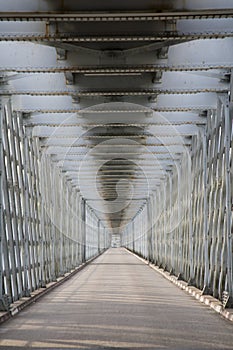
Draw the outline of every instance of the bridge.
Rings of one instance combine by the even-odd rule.
[[[0,221],[0,349],[51,348],[101,349],[105,348],[232,349],[233,293],[233,127],[233,0],[173,1],[102,1],[0,0]]]

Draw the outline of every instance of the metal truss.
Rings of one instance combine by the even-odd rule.
[[[25,296],[30,296],[30,293],[63,275],[104,250],[109,243],[109,239],[103,225],[70,182],[65,180],[61,173],[51,160],[49,155],[42,155],[40,150],[39,139],[32,136],[30,128],[24,128],[22,114],[12,111],[9,99],[5,97],[2,101],[1,116],[2,133],[1,146],[1,186],[2,190],[1,197],[1,260],[0,264],[1,280],[1,309],[7,309],[11,303]],[[7,295],[7,299],[3,297]]]
[[[210,293],[221,300],[224,292],[233,297],[232,284],[232,264],[233,260],[232,251],[232,196],[233,180],[232,147],[233,143],[232,130],[232,116],[230,115],[229,98],[228,94],[218,95],[218,109],[208,112],[207,125],[198,134],[193,137],[191,159],[185,157],[179,165],[175,166],[172,172],[167,177],[162,186],[155,191],[147,201],[143,208],[123,232],[123,245],[134,251],[150,261],[203,290],[203,293]]]
[[[8,309],[10,304],[40,288],[105,250],[113,241],[118,242],[120,237],[123,245],[172,273],[220,299],[227,295],[229,306],[233,297],[232,284],[232,173],[232,129],[233,9],[232,0],[141,1],[107,2],[80,1],[0,0],[0,97],[1,101],[0,166],[0,309]]]

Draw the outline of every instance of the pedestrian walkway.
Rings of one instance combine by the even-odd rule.
[[[60,286],[20,313],[13,319],[0,326],[0,349],[14,349],[18,350],[30,348],[38,349],[161,349],[233,349],[233,327],[231,323],[223,319],[212,310],[193,299],[123,248],[116,249],[111,248],[66,283]]]

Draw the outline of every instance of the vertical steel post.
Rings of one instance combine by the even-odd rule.
[[[71,236],[70,235],[70,213],[69,200],[70,196],[69,185],[69,181],[66,181],[65,204],[66,208],[66,212],[65,229],[65,272],[68,272],[70,268],[69,253],[70,255],[70,238],[67,238]]]
[[[166,270],[167,266],[167,244],[168,246],[167,237],[167,209],[166,204],[167,200],[166,195],[167,195],[166,190],[167,186],[167,182],[165,182],[163,186],[163,219],[164,217],[163,223],[163,227],[164,245],[164,267]]]
[[[135,253],[135,231],[134,233],[135,227],[135,223],[133,218],[132,223],[132,249]]]
[[[3,104],[1,104],[0,115],[0,311],[3,307],[3,293],[4,295],[3,286],[3,266],[2,262],[3,258],[3,245],[2,247],[3,241],[3,183],[2,179],[3,159],[3,154],[2,133],[3,135],[2,126],[3,128],[2,117],[3,119],[2,112]]]
[[[202,138],[203,142],[203,181],[204,199],[203,203],[204,209],[203,216],[204,214],[203,221],[204,225],[203,223],[204,249],[204,260],[205,258],[204,265],[204,288],[203,292],[204,294],[209,293],[208,288],[209,288],[208,284],[209,276],[209,247],[208,226],[208,213],[207,192],[207,141],[207,130],[205,126]]]
[[[45,287],[45,258],[44,249],[45,225],[45,212],[44,205],[45,205],[44,201],[42,201],[41,206],[41,219],[40,217],[41,224],[40,229],[41,227],[40,238],[40,283],[41,287]]]
[[[233,252],[232,249],[232,232],[231,228],[232,224],[232,204],[231,191],[232,193],[231,184],[231,177],[230,170],[231,164],[230,153],[231,143],[232,121],[232,110],[230,110],[229,102],[227,97],[224,105],[225,123],[225,140],[224,138],[225,146],[225,164],[226,198],[226,225],[227,257],[227,291],[232,299],[233,297],[233,281],[232,272],[233,274],[232,257]],[[233,78],[231,75],[231,87],[233,83]],[[229,97],[232,98],[232,96]]]
[[[181,223],[181,185],[182,187],[181,180],[181,173],[180,166],[178,166],[177,169],[177,186],[178,184],[177,193],[177,216],[178,222],[178,238],[179,236],[178,243],[179,260],[178,265],[179,270],[178,273],[178,277],[179,279],[183,279],[183,241]]]
[[[82,239],[82,262],[84,263],[86,260],[86,202],[84,198],[82,198],[81,201],[81,219],[82,233],[81,231]]]
[[[162,267],[163,264],[161,263],[163,262],[162,251],[163,243],[162,238],[163,238],[161,230],[161,214],[158,209],[159,216],[158,219],[158,227],[157,231],[158,239],[158,266]],[[162,201],[161,196],[161,192],[159,189],[158,194],[158,201],[160,207]]]
[[[101,250],[100,242],[101,244],[100,240],[101,228],[101,221],[102,220],[98,219],[98,254],[100,254]]]
[[[148,247],[147,245],[148,250],[147,254],[148,258],[148,261],[152,261],[152,204],[151,197],[149,197],[147,201],[147,239]]]
[[[60,208],[60,213],[61,213],[59,221],[60,221],[60,256],[59,261],[60,271],[60,275],[63,275],[64,271],[63,260],[63,229],[64,211],[64,184],[63,180],[61,173],[60,175],[60,204],[59,202]]]
[[[30,296],[29,275],[30,268],[29,249],[29,223],[30,219],[29,204],[29,196],[28,175],[29,168],[28,151],[29,153],[28,144],[28,140],[27,138],[28,136],[25,128],[25,132],[23,136],[24,146],[24,160],[25,164],[24,173],[24,290],[24,296]]]
[[[154,232],[154,264],[157,265],[158,265],[158,205],[157,196],[157,192],[155,189],[153,192],[153,208],[154,222],[154,226],[153,230]]]
[[[151,241],[151,247],[152,253],[151,251],[152,257],[152,263],[156,262],[155,261],[155,245],[154,228],[154,194],[152,191],[151,200],[151,236],[152,234]]]
[[[51,264],[51,268],[52,280],[54,281],[56,280],[55,265],[55,242],[56,236],[55,238],[56,228],[56,199],[57,191],[57,187],[55,184],[55,187],[53,191],[52,190],[51,206],[52,204],[51,212],[52,224],[51,229],[52,243],[51,241],[52,246],[51,253],[52,251]],[[50,178],[51,184],[51,186],[54,179],[56,182],[55,171],[54,166],[51,166],[51,169],[52,173],[50,174],[51,180]]]
[[[187,165],[188,171],[187,186],[187,193],[188,199],[187,197],[188,209],[188,217],[189,237],[189,253],[188,251],[189,259],[189,279],[188,283],[191,285],[195,284],[194,283],[194,259],[193,246],[194,242],[193,223],[193,176],[191,159],[188,156],[187,160],[188,164]],[[191,175],[190,177],[188,176]]]
[[[170,228],[169,228],[171,239],[171,268],[170,273],[172,274],[175,268],[174,255],[174,248],[175,238],[173,226],[172,219],[174,219],[173,216],[172,199],[172,177],[170,174],[169,179],[169,195],[170,213],[170,218],[169,222]]]
[[[75,256],[77,243],[75,235],[75,221],[76,203],[76,192],[75,187],[72,186],[72,192],[71,196],[72,204],[72,212],[71,228],[71,232],[72,244],[71,242],[72,250],[71,255],[72,267],[73,269],[76,265]]]
[[[104,245],[104,249],[106,249],[106,230],[105,226],[103,230],[104,238],[103,236]]]

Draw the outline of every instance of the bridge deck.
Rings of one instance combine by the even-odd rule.
[[[59,287],[6,323],[0,329],[0,349],[23,349],[31,347],[35,349],[110,349],[114,348],[123,349],[233,349],[233,332],[232,325],[218,316],[215,312],[191,298],[135,257],[123,249],[110,249],[82,271],[63,285]]]

